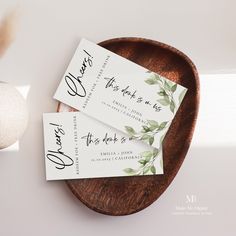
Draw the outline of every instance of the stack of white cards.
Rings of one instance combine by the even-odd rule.
[[[53,98],[81,112],[48,113],[43,115],[46,175],[47,180],[92,178],[103,177],[146,175],[163,174],[162,142],[169,127],[183,99],[187,89],[118,55],[99,46],[87,40],[82,39],[55,93]]]

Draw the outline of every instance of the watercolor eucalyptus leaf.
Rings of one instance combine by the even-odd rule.
[[[146,126],[142,126],[142,128],[141,132],[144,133],[149,132],[150,131],[150,127]]]
[[[159,76],[158,78],[155,74],[151,74],[150,76],[145,82],[150,85],[158,84],[159,80]]]
[[[162,122],[159,127],[161,130],[165,128],[168,123],[169,122]]]
[[[170,104],[170,109],[173,114],[175,109],[175,104],[173,100],[172,100]]]
[[[144,165],[148,162],[146,160],[142,159],[138,161],[140,164]]]
[[[175,92],[177,88],[177,84],[175,84],[171,87],[171,91],[174,92]]]
[[[125,171],[124,172],[130,175],[132,175],[136,174],[137,171],[131,168],[127,168],[123,170]]]
[[[155,148],[154,148],[153,152],[153,156],[156,157],[159,153],[159,149]]]
[[[148,79],[146,81],[147,84],[152,85],[159,83],[157,82],[158,81],[152,78]]]
[[[149,139],[151,136],[147,134],[143,134],[145,135],[142,135],[141,140],[149,140]]]
[[[147,158],[152,157],[153,153],[152,151],[145,151],[141,153],[141,156],[145,158]]]
[[[131,127],[129,126],[125,126],[125,128],[126,132],[130,135],[135,135],[136,134],[135,130]]]
[[[169,85],[167,81],[165,81],[164,84],[165,90],[171,90],[171,86]]]
[[[154,174],[156,174],[156,169],[154,165],[152,165],[150,169],[150,171]]]
[[[154,120],[148,120],[148,123],[151,127],[158,128],[159,126],[158,122]]]
[[[161,105],[166,106],[170,105],[169,104],[169,100],[165,99],[159,99],[157,100]]]
[[[149,129],[150,131],[154,131],[159,128],[155,126],[150,126]]]
[[[165,93],[164,98],[167,102],[169,106],[170,102],[171,101],[173,100],[171,99],[170,99],[168,95],[166,94]]]
[[[151,145],[151,147],[154,141],[154,137],[152,135],[149,139],[149,145]]]
[[[146,155],[145,160],[147,163],[151,160],[152,156],[152,154],[151,156],[147,156]]]
[[[150,169],[150,166],[145,166],[143,170],[143,173],[144,175],[148,173]]]
[[[158,95],[161,96],[165,96],[166,94],[164,90],[162,90],[158,92]]]

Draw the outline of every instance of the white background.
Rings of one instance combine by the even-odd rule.
[[[220,1],[216,0],[196,1],[185,0],[175,1],[127,1],[77,1],[15,1],[1,0],[0,5],[0,15],[17,3],[21,12],[15,40],[5,55],[0,61],[0,79],[14,84],[25,93],[30,112],[30,119],[28,129],[18,145],[0,152],[0,235],[104,235],[172,235],[235,235],[236,189],[235,183],[236,149],[236,92],[236,32],[235,15],[236,1],[232,0]],[[52,97],[59,82],[81,37],[97,42],[107,39],[122,36],[136,36],[154,39],[172,45],[186,53],[195,63],[201,75],[201,102],[198,122],[191,147],[178,174],[170,186],[156,202],[146,209],[134,215],[122,217],[113,217],[101,215],[90,210],[83,205],[72,195],[63,182],[46,182],[43,157],[42,112],[52,112],[56,110],[56,103]],[[178,215],[180,206],[190,206],[207,207],[207,215],[186,215],[192,212],[184,211],[185,215]],[[186,203],[187,199],[193,195],[196,202]]]

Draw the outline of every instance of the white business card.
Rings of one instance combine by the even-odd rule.
[[[73,179],[91,178],[102,177],[112,177],[136,175],[144,175],[163,174],[162,153],[162,148],[154,148],[140,141],[132,139],[123,133],[107,126],[100,122],[95,120],[80,112],[65,112],[61,113],[46,113],[43,115],[44,137],[45,154],[46,176],[46,180]]]
[[[168,129],[168,128],[182,101],[187,89],[126,59],[87,40],[82,39],[64,75],[54,96],[54,98],[102,122],[127,134],[134,139],[141,140],[154,147],[159,148],[162,140]]]

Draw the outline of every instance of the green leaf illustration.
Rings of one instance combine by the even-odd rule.
[[[146,152],[142,152],[141,155],[146,161],[150,161],[151,158],[153,154],[152,155],[152,151],[144,151]]]
[[[146,160],[142,159],[138,161],[140,164],[144,165],[148,162]]]
[[[149,79],[145,81],[146,83],[150,85],[157,84],[158,82],[154,79]]]
[[[149,125],[152,127],[158,128],[159,125],[157,121],[153,120],[148,120]]]
[[[154,126],[150,126],[149,129],[150,131],[154,131],[158,129],[158,127]]]
[[[156,174],[156,169],[154,165],[152,165],[150,169],[150,171],[154,174]]]
[[[162,122],[160,125],[160,129],[164,129],[166,126],[168,122]]]
[[[150,168],[150,166],[145,166],[143,170],[143,174],[145,174],[149,172]]]
[[[143,130],[140,132],[145,133],[151,130],[150,129],[148,126],[147,126],[142,126]]]
[[[129,126],[125,126],[125,129],[128,134],[132,136],[136,134],[135,130],[131,127]]]
[[[171,87],[165,79],[164,86],[166,90],[171,90]]]
[[[154,141],[154,137],[152,135],[149,139],[149,144],[152,145]]]
[[[164,90],[162,90],[158,92],[158,95],[163,96],[167,95],[166,94]]]
[[[153,157],[156,157],[158,155],[159,151],[156,147],[153,151]]]
[[[136,170],[135,170],[131,168],[128,168],[124,169],[124,172],[131,175],[136,173]]]
[[[150,85],[153,85],[158,83],[158,78],[153,74],[146,80],[145,81],[146,83]]]
[[[143,134],[145,135],[142,135],[141,140],[149,140],[149,139],[151,136],[147,134]]]
[[[168,106],[170,104],[169,100],[165,99],[159,99],[157,100],[161,105],[166,106]]]
[[[175,92],[177,88],[177,84],[175,84],[171,87],[171,91],[174,92]]]
[[[141,156],[144,157],[152,155],[152,152],[150,151],[145,151],[141,153]]]
[[[173,114],[175,110],[175,104],[173,100],[172,100],[170,104],[170,109]]]

